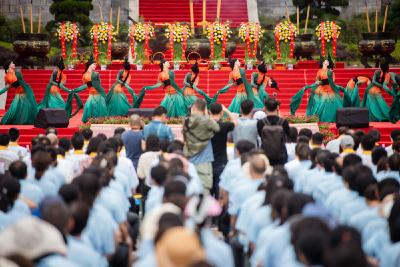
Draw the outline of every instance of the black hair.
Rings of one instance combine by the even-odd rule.
[[[123,65],[123,68],[128,71],[132,70],[131,69],[131,66],[129,62],[128,57],[125,57]]]
[[[65,203],[69,205],[70,204],[73,202],[78,200],[80,195],[79,194],[79,188],[77,184],[75,183],[69,183],[71,184],[66,184],[62,185],[58,191],[58,195],[63,199]]]
[[[311,139],[313,134],[311,130],[307,128],[304,128],[300,129],[300,130],[298,135],[300,136],[304,136],[308,137],[309,141]]]
[[[18,139],[20,135],[20,133],[19,129],[12,127],[14,128],[10,128],[8,131],[8,134],[10,138],[11,143],[12,142],[16,142]]]
[[[58,135],[58,132],[56,128],[54,127],[49,127],[46,129],[46,133],[45,131],[46,135],[47,135],[51,133],[57,135]]]
[[[186,192],[186,186],[184,182],[177,180],[174,180],[170,181],[165,184],[165,188],[163,197],[164,199],[168,199],[172,196],[177,195],[185,196]]]
[[[89,60],[86,62],[85,67],[84,73],[88,72],[87,71],[90,66],[91,65],[95,63],[96,63],[94,59],[93,54],[91,54]]]
[[[124,127],[119,127],[115,129],[114,132],[114,136],[118,135],[122,135],[126,130]]]
[[[393,131],[392,129],[390,136],[393,141],[398,141],[396,140],[400,139],[400,130],[398,129],[394,129]]]
[[[53,163],[56,164],[57,164],[57,149],[53,147],[49,146],[45,148],[47,149],[46,150],[49,154],[51,158]]]
[[[64,238],[66,233],[68,222],[70,217],[70,213],[68,207],[64,201],[59,197],[58,196],[54,198],[60,198],[58,199],[50,200],[44,204],[40,206],[40,211],[41,219],[51,224],[62,233],[62,234]]]
[[[323,166],[326,172],[333,172],[334,158],[332,157],[330,152],[326,150],[323,150],[317,155],[316,160],[317,164]]]
[[[381,76],[379,82],[382,83],[384,82],[386,74],[389,70],[389,64],[385,61],[387,60],[381,59],[380,66],[381,72]]]
[[[349,133],[349,128],[345,126],[342,126],[338,128],[338,134],[341,135],[345,135]]]
[[[162,237],[165,232],[172,228],[176,227],[183,226],[184,222],[182,216],[179,215],[174,213],[169,212],[165,212],[167,213],[162,214],[158,222],[158,229],[153,242],[157,243]]]
[[[368,267],[367,258],[362,249],[362,248],[356,246],[352,244],[344,244],[332,249],[328,249],[324,260],[325,264],[322,266],[329,267]]]
[[[178,140],[173,140],[169,145],[167,151],[169,153],[173,153],[182,152],[184,147],[184,143],[182,141]]]
[[[84,144],[84,137],[81,133],[77,132],[72,136],[71,141],[72,145],[75,150],[81,150],[83,148]]]
[[[12,60],[6,60],[3,65],[3,67],[6,73],[8,72],[9,67],[12,62]]]
[[[163,139],[165,140],[160,140],[159,147],[160,145],[160,150],[165,153],[168,152],[168,149],[171,142],[169,140]]]
[[[167,114],[167,110],[166,108],[162,106],[159,106],[155,108],[153,112],[152,116],[163,116],[161,115]]]
[[[267,177],[267,181],[265,191],[266,191],[264,204],[266,205],[271,204],[272,198],[274,194],[280,190],[285,189],[290,191],[293,190],[294,185],[292,180],[287,177],[288,176],[282,175],[271,175]]]
[[[358,231],[358,230],[353,227],[345,225],[339,225],[334,229],[332,230],[330,238],[330,247],[333,248],[339,247],[340,245],[347,244],[352,244],[357,247],[362,247],[362,239],[361,235]]]
[[[382,147],[374,147],[371,154],[372,162],[376,166],[381,158],[386,158],[387,156],[387,151]]]
[[[8,146],[10,141],[10,137],[7,133],[4,133],[0,134],[0,145],[3,146]]]
[[[50,154],[44,148],[39,150],[36,153],[32,154],[32,165],[35,169],[35,179],[40,180],[43,175],[44,175],[45,171],[49,168],[52,163],[52,159]]]
[[[244,140],[238,140],[235,145],[235,148],[239,154],[240,155],[242,155],[252,150],[253,149],[255,149],[255,144],[247,140],[243,139]]]
[[[103,141],[100,137],[96,136],[96,137],[91,138],[87,146],[86,150],[86,154],[90,155],[92,153],[97,153],[98,150],[100,146],[103,142]]]
[[[23,180],[27,178],[27,167],[26,163],[21,160],[20,160],[12,162],[9,166],[9,171],[11,176],[17,179],[22,180]]]
[[[310,157],[311,150],[308,144],[302,143],[300,143],[296,145],[295,149],[295,153],[299,160],[302,161],[308,160]]]
[[[165,59],[161,59],[159,66],[160,66],[160,72],[162,72],[164,67],[164,63],[167,61]]]
[[[296,127],[289,127],[289,133],[287,137],[287,143],[296,143],[297,141],[298,135],[298,131]]]
[[[70,214],[72,218],[74,221],[73,227],[70,231],[71,236],[79,236],[85,228],[87,224],[89,216],[90,209],[88,205],[84,202],[82,201],[78,201],[73,203],[70,205]]]
[[[65,70],[65,66],[64,61],[62,56],[60,56],[59,61],[58,61],[56,66],[61,70],[59,71],[61,71]]]
[[[222,109],[222,105],[219,103],[215,102],[210,104],[210,108],[209,109],[212,115],[217,115],[221,113],[223,108]]]
[[[318,145],[322,145],[323,143],[324,135],[322,133],[318,132],[317,132],[313,134],[311,138],[312,143]]]
[[[342,165],[343,169],[349,166],[354,166],[362,163],[362,161],[361,157],[356,154],[349,154],[345,156],[343,160],[343,164]]]
[[[329,63],[328,68],[329,69],[333,69],[335,66],[333,61],[330,55],[328,55],[328,58],[322,58],[319,62],[319,67],[322,68],[323,66],[324,61],[327,60],[328,60]]]
[[[309,203],[313,202],[313,200],[311,196],[301,193],[299,193],[295,192],[290,195],[287,201],[286,209],[286,213],[284,218],[284,222],[285,221],[291,217],[298,214],[301,214],[302,211],[304,206]]]
[[[365,132],[361,130],[357,130],[352,136],[354,140],[354,150],[357,150],[358,149],[361,142],[362,137],[365,135]]]
[[[375,146],[375,138],[371,135],[369,134],[365,134],[361,139],[361,145],[363,149],[363,150],[367,151],[371,151]]]
[[[267,72],[267,69],[265,63],[266,62],[261,62],[257,67],[258,71],[259,71],[264,74],[268,73]]]
[[[268,112],[273,112],[277,110],[280,105],[280,102],[275,98],[267,98],[269,99],[265,100],[264,105],[265,103],[265,107]]]
[[[400,241],[400,198],[397,196],[394,201],[394,203],[389,216],[388,220],[390,236],[392,243],[396,243]]]
[[[297,141],[298,144],[303,143],[309,145],[309,142],[310,140],[307,136],[303,135],[299,135]]]
[[[168,170],[162,165],[158,165],[154,167],[153,167],[150,172],[150,175],[153,181],[159,186],[163,186],[166,180]]]
[[[373,184],[377,185],[377,182],[373,175],[372,171],[371,170],[368,166],[362,165],[357,165],[356,168],[355,186],[355,190],[360,196],[364,196],[365,191],[369,186]]]
[[[59,141],[58,146],[64,150],[66,152],[68,152],[71,148],[71,142],[68,138],[64,137],[60,138]]]
[[[294,193],[287,189],[278,189],[278,190],[274,192],[270,199],[272,212],[271,215],[274,220],[278,218],[280,219],[283,224],[284,220],[284,209],[290,196]]]
[[[146,151],[160,151],[160,140],[157,135],[151,134],[150,134],[145,141],[146,147]]]
[[[91,207],[93,206],[94,201],[96,198],[101,188],[100,180],[96,174],[92,172],[91,173],[91,169],[99,169],[97,168],[89,168],[91,167],[87,168],[83,174],[74,179],[74,184],[75,182],[78,186],[80,194],[82,200]]]
[[[17,200],[18,196],[20,192],[21,188],[20,184],[17,179],[10,177],[9,176],[4,174],[0,174],[0,211],[5,212],[5,213],[12,209],[16,200]]]
[[[312,149],[310,153],[310,159],[312,163],[312,166],[311,164],[310,169],[314,169],[316,166],[316,159],[319,153],[321,153],[323,150],[321,148],[317,147],[317,148]]]
[[[249,115],[253,110],[254,106],[254,102],[252,100],[248,99],[247,99],[243,101],[242,102],[240,106],[241,106],[241,111],[243,115]]]
[[[400,154],[397,153],[393,153],[388,159],[388,164],[391,171],[400,171]]]
[[[195,75],[192,78],[190,82],[191,85],[193,85],[197,78],[199,73],[199,69],[197,61],[196,63],[192,65],[191,70]]]
[[[229,59],[229,65],[232,70],[234,69],[234,66],[237,60],[236,58],[233,58]]]
[[[372,129],[367,133],[373,137],[376,143],[380,141],[381,140],[381,136],[380,132],[376,129]]]
[[[93,131],[89,128],[86,128],[82,130],[81,133],[83,136],[85,140],[89,140],[91,139],[93,135]]]

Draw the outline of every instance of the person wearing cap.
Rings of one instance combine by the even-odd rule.
[[[84,73],[83,74],[82,80],[84,84],[79,87],[74,89],[73,92],[76,94],[86,89],[89,89],[89,96],[85,104],[82,118],[82,122],[86,123],[90,118],[104,117],[109,115],[107,106],[106,101],[106,96],[105,91],[101,84],[99,73],[95,71],[97,64],[92,55],[88,61],[87,61]]]
[[[37,111],[37,103],[32,89],[23,79],[21,72],[16,71],[14,62],[10,61],[6,61],[4,65],[4,69],[6,73],[5,78],[6,87],[0,90],[0,95],[1,95],[11,89],[15,89],[15,96],[10,106],[5,114],[1,120],[0,124],[22,124],[20,125],[28,124],[32,124],[35,122]]]
[[[356,153],[354,150],[354,147],[355,143],[353,137],[349,135],[343,135],[340,139],[340,148],[342,152],[341,153],[340,155],[343,159],[346,155]]]
[[[61,56],[58,62],[57,61],[56,67],[51,76],[46,88],[45,94],[41,102],[39,103],[38,108],[39,110],[45,108],[55,108],[64,109],[66,108],[66,104],[63,99],[60,93],[60,89],[66,92],[70,93],[72,91],[65,87],[65,84],[67,80],[67,76],[64,72],[65,68],[64,62]]]
[[[106,97],[106,104],[107,102],[109,116],[127,116],[129,108],[133,107],[135,108],[139,108],[144,96],[144,89],[142,89],[139,96],[136,95],[134,91],[129,85],[131,78],[131,72],[130,74],[131,66],[126,56],[123,66],[123,70],[120,70],[117,75],[117,81],[113,84],[108,93]],[[124,92],[124,88],[126,88],[132,97],[133,101],[132,106],[129,102]]]
[[[266,66],[264,62],[262,62],[257,66],[258,72],[253,72],[251,76],[251,84],[253,88],[254,98],[254,107],[258,109],[260,109],[264,108],[264,103],[269,97],[268,93],[266,91],[266,87],[269,87],[274,88],[279,91],[277,84],[273,79],[268,76],[267,75],[267,70]]]

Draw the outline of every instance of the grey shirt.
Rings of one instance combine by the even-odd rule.
[[[239,117],[237,121],[238,123],[236,127],[235,127],[232,135],[234,144],[235,144],[240,140],[247,140],[255,144],[256,147],[258,147],[258,139],[257,124],[257,120],[243,117]]]

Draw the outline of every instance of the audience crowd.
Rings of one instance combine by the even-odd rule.
[[[378,131],[354,131],[344,127],[339,128],[337,138],[324,145],[324,135],[305,128],[297,130],[279,115],[279,102],[273,98],[266,100],[264,111],[254,111],[252,100],[243,101],[239,118],[219,103],[211,103],[208,111],[206,101],[196,100],[182,126],[183,141],[178,140],[166,122],[167,111],[162,107],[155,108],[151,123],[145,125],[138,115],[130,116],[130,129],[118,128],[111,138],[99,133],[95,137],[90,129],[83,129],[69,138],[59,138],[55,128],[48,128],[45,134],[33,138],[29,149],[19,146],[19,129],[12,128],[0,137],[0,266],[83,267],[121,266],[156,267],[229,267],[233,266],[276,267],[313,266],[338,267],[400,267],[400,129],[391,133],[392,144],[386,148],[379,145],[381,136]]]

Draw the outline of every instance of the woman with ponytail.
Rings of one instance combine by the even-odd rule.
[[[268,93],[266,92],[266,88],[269,87],[274,88],[279,91],[279,89],[277,83],[273,79],[268,76],[267,75],[267,70],[266,66],[264,62],[261,62],[258,66],[258,72],[256,72],[252,73],[251,79],[251,83],[255,100],[254,103],[254,108],[264,108],[264,103],[269,97]]]
[[[1,121],[0,124],[11,124],[18,125],[33,124],[36,118],[37,110],[37,104],[32,88],[24,81],[21,73],[15,69],[15,64],[11,61],[7,61],[4,65],[4,69],[6,73],[5,77],[6,87],[0,90],[0,95],[6,92],[11,89],[15,89],[15,96],[9,108],[4,116]]]
[[[167,109],[167,117],[182,117],[186,116],[187,112],[187,105],[185,100],[185,96],[174,80],[175,76],[173,71],[169,70],[170,65],[169,62],[164,59],[160,63],[160,72],[158,76],[158,79],[156,84],[152,86],[145,86],[143,89],[147,91],[156,89],[162,86],[165,91],[165,95],[163,99],[159,104]]]
[[[395,96],[392,91],[387,87],[390,81],[389,66],[385,61],[380,61],[380,70],[375,71],[372,82],[366,89],[361,105],[363,107],[367,107],[369,110],[369,117],[370,121],[389,121],[389,107],[382,95],[383,91],[385,91],[390,95],[394,97]]]
[[[144,92],[143,88],[138,98],[133,89],[129,85],[131,79],[131,75],[130,70],[131,70],[131,66],[127,58],[125,58],[125,62],[123,64],[123,69],[118,72],[117,76],[117,80],[110,89],[107,95],[106,100],[106,104],[107,102],[109,116],[127,116],[129,108],[133,107],[138,108],[143,100]],[[126,88],[132,97],[133,101],[132,106],[129,102],[124,92],[124,88]]]
[[[56,108],[65,109],[66,105],[60,93],[60,89],[69,93],[72,91],[64,86],[66,82],[67,78],[64,72],[65,67],[62,56],[60,59],[57,64],[56,68],[53,72],[47,85],[44,97],[38,106],[38,110],[45,108]]]

